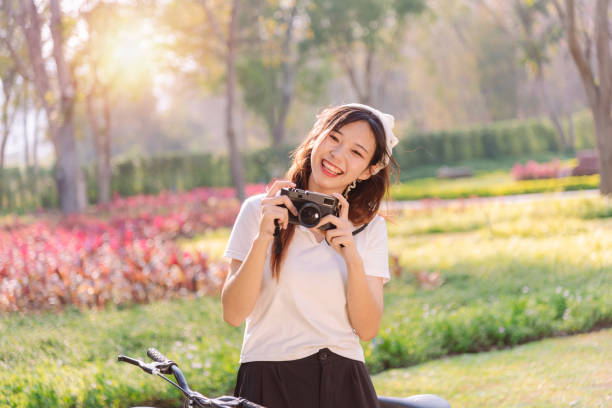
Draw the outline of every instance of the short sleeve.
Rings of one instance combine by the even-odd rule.
[[[386,222],[384,218],[380,216],[376,216],[370,223],[366,229],[368,232],[366,246],[364,253],[363,259],[365,274],[369,276],[374,276],[383,278],[383,283],[387,283],[390,279],[388,252],[388,240]]]
[[[224,257],[235,259],[241,261],[245,259],[258,232],[259,222],[261,215],[260,209],[263,196],[262,194],[249,197],[244,201],[233,227],[227,246],[223,254]]]

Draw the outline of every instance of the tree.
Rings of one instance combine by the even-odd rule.
[[[579,23],[576,17],[576,6],[574,0],[566,0],[564,6],[557,0],[553,0],[553,4],[564,27],[569,48],[580,75],[594,122],[598,155],[599,168],[601,177],[600,186],[600,192],[604,195],[612,195],[612,117],[611,113],[612,103],[612,62],[610,48],[609,9],[609,0],[597,0],[592,10],[594,26],[591,33],[585,26],[579,34]],[[591,56],[593,43],[595,48],[595,57]]]
[[[321,60],[316,58],[314,44],[308,37],[309,28],[306,10],[309,3],[302,0],[287,1],[267,0],[262,7],[257,24],[253,28],[253,37],[257,39],[256,43],[250,46],[241,53],[237,67],[238,77],[245,105],[252,111],[264,120],[271,138],[271,143],[276,146],[285,142],[287,118],[297,94],[302,102],[316,99],[322,94],[328,84],[328,76]]]
[[[0,46],[0,82],[2,94],[2,100],[0,116],[0,124],[1,128],[0,137],[0,208],[4,207],[4,198],[6,191],[4,174],[5,152],[6,147],[16,115],[18,102],[17,97],[19,83],[19,69],[13,55],[20,51],[19,40],[15,38],[14,32],[15,28],[8,14],[8,5],[3,2],[0,17],[2,28],[0,34],[1,41]]]
[[[562,146],[566,151],[574,151],[574,139],[571,114],[567,115],[569,123],[569,134],[567,135],[562,123],[562,109],[560,101],[554,99],[546,86],[546,69],[551,61],[551,49],[558,43],[562,36],[562,26],[550,15],[549,0],[515,0],[508,5],[513,13],[507,13],[510,19],[504,19],[500,16],[503,12],[497,12],[484,0],[478,0],[479,4],[491,15],[497,24],[519,49],[521,62],[533,76],[535,83],[535,90],[543,110],[547,113],[561,140]]]
[[[209,0],[193,0],[189,2],[182,1],[173,3],[169,11],[169,21],[175,42],[170,47],[173,52],[193,63],[194,59],[199,64],[200,74],[205,78],[203,82],[214,83],[219,76],[223,77],[225,96],[225,132],[228,145],[232,181],[240,201],[245,200],[245,182],[243,165],[236,137],[234,116],[237,81],[236,66],[237,54],[240,48],[251,42],[252,38],[245,34],[245,28],[251,27],[258,14],[260,2],[252,2],[247,5],[244,1],[234,0],[230,2]]]
[[[246,105],[263,119],[267,125],[273,146],[282,143],[285,137],[285,124],[293,98],[295,87],[295,76],[298,65],[297,46],[295,38],[295,22],[298,12],[300,0],[284,4],[268,0],[265,5],[259,19],[259,24],[255,26],[255,36],[259,37],[256,45],[249,47],[240,59],[238,66],[238,78],[243,90],[243,97]]]
[[[537,0],[530,2],[515,0],[513,7],[518,21],[522,29],[522,35],[519,39],[523,56],[523,62],[530,67],[535,77],[536,86],[541,103],[544,105],[552,123],[560,137],[563,149],[569,151],[574,151],[574,136],[571,124],[571,113],[568,117],[570,124],[569,135],[567,135],[562,124],[558,105],[553,100],[545,85],[545,69],[550,59],[548,54],[551,46],[557,43],[562,35],[561,26],[551,18],[548,6],[549,0]]]
[[[122,69],[112,57],[110,53],[113,47],[108,42],[118,40],[114,34],[121,16],[116,11],[118,5],[104,2],[97,2],[87,12],[83,13],[83,19],[87,26],[87,38],[78,50],[77,57],[83,72],[80,82],[82,85],[88,121],[95,148],[97,185],[98,189],[98,204],[104,204],[109,203],[111,198],[111,179],[112,175],[111,158],[111,120],[112,116],[111,99],[116,88],[124,85],[119,76]]]
[[[315,44],[323,48],[335,58],[348,78],[352,88],[361,103],[369,104],[373,102],[374,78],[379,60],[394,55],[402,43],[403,33],[410,15],[421,13],[425,8],[425,0],[357,0],[347,3],[324,0],[314,0],[307,8]]]
[[[38,98],[45,112],[50,136],[55,150],[56,160],[56,180],[61,210],[65,214],[81,211],[86,205],[84,178],[80,168],[76,148],[74,124],[75,82],[64,49],[66,29],[63,25],[63,16],[58,0],[49,0],[50,15],[48,24],[52,42],[52,59],[46,59],[43,54],[43,41],[42,37],[43,15],[33,0],[18,1],[18,9],[12,8],[12,2],[8,1],[11,15],[17,22],[25,39],[31,70],[31,75]],[[25,65],[19,60],[20,67]],[[52,65],[54,70],[49,71]]]
[[[484,98],[491,119],[496,121],[516,118],[519,108],[517,84],[525,77],[524,72],[517,63],[517,57],[518,49],[512,39],[495,25],[483,20],[479,26],[479,32],[476,41],[477,62],[476,69],[479,79],[480,91]]]

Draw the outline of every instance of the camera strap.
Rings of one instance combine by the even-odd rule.
[[[360,227],[352,232],[353,237],[354,236],[365,229],[369,223],[366,223],[364,224]]]

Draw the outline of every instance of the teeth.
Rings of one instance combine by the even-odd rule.
[[[328,162],[325,160],[323,160],[322,164],[326,169],[335,174],[338,175],[342,173],[342,171],[340,170],[332,164]]]

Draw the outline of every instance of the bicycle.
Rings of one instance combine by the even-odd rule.
[[[137,366],[147,373],[153,375],[160,377],[180,390],[185,398],[183,404],[184,408],[200,407],[207,408],[266,408],[262,406],[242,398],[230,396],[224,396],[216,398],[209,398],[196,391],[190,389],[186,380],[183,374],[176,363],[165,356],[160,352],[154,348],[149,348],[146,355],[154,361],[151,363],[144,363],[143,361],[123,355],[118,355],[118,361],[128,363]],[[378,396],[380,408],[450,408],[449,403],[441,397],[430,394],[424,394],[404,398],[386,397]],[[167,377],[165,377],[170,374],[174,375],[176,382]]]

